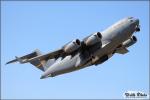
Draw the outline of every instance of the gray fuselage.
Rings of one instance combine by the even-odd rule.
[[[79,69],[93,65],[94,63],[95,62],[105,55],[106,55],[110,58],[113,54],[113,53],[119,45],[120,45],[125,41],[130,38],[135,31],[135,27],[139,24],[139,20],[131,17],[127,18],[125,18],[119,21],[105,30],[101,32],[102,36],[102,47],[94,49],[93,48],[89,48],[89,50],[85,50],[85,52],[77,52],[77,53],[73,55],[69,55],[64,57],[60,57],[54,60],[55,59],[53,59],[55,63],[51,64],[48,65],[50,65],[47,69],[43,74],[42,77],[51,77],[65,73],[71,72]],[[47,63],[51,62],[52,59],[50,59]],[[100,44],[95,44],[98,45]],[[90,54],[89,52],[90,50]]]

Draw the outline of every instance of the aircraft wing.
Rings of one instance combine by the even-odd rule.
[[[42,55],[43,54],[39,54],[39,52],[37,50],[31,53],[21,57],[15,57],[17,58],[6,63],[7,64],[13,63],[19,61],[20,63],[24,63],[31,62],[37,60],[46,60],[50,59],[55,58],[63,54],[65,52],[61,49],[59,49],[53,52],[50,52],[46,54]]]
[[[46,54],[42,55],[29,59],[30,60],[35,60],[33,59],[37,60],[35,59],[44,60],[55,58],[60,56],[64,53],[63,49],[59,49],[53,52],[50,52]]]
[[[15,57],[17,58],[6,63],[7,64],[13,63],[18,61],[22,62],[20,61],[23,60],[31,58],[36,56],[36,51],[35,51],[31,53],[21,57]]]

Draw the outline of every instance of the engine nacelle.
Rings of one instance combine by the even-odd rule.
[[[74,40],[64,46],[63,49],[65,53],[71,53],[76,50],[81,46],[81,43],[79,39],[75,39],[77,40]]]
[[[133,36],[127,40],[124,42],[123,41],[123,46],[128,47],[136,43],[137,42],[137,38],[134,36]]]
[[[98,32],[94,34],[89,37],[84,41],[86,45],[86,46],[90,46],[96,43],[101,42],[102,36],[100,32]]]

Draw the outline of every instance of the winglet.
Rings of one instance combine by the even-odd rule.
[[[23,63],[25,62],[20,58],[16,56],[15,56],[18,62]]]
[[[6,63],[5,65],[12,63],[17,62],[17,59],[13,59],[15,60],[12,60]]]
[[[19,57],[15,56],[16,59],[10,61],[5,64],[6,65],[12,63],[17,62],[17,61],[21,63],[26,63],[28,61],[26,59],[22,59]]]

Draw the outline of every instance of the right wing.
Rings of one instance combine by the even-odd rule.
[[[35,50],[35,51],[31,53],[21,57],[15,57],[17,58],[6,63],[7,64],[13,63],[19,61],[21,63],[26,62],[24,61],[33,57],[37,56],[38,52],[38,50]]]
[[[98,33],[94,33],[93,35],[89,36],[82,41],[82,43],[83,44],[82,46],[80,42],[77,38],[75,41],[72,41],[67,44],[60,49],[56,50],[57,51],[50,52],[46,54],[43,54],[43,55],[38,51],[40,50],[37,50],[31,53],[21,57],[16,57],[16,59],[10,61],[5,64],[8,64],[16,62],[24,63],[28,63],[28,62],[40,69],[43,70],[45,70],[45,65],[46,67],[49,66],[47,67],[51,66],[46,64],[50,61],[48,60],[54,59],[54,62],[57,58],[62,57],[64,57],[68,55],[72,55],[72,56],[76,54],[78,52],[82,51],[82,49],[84,50],[84,47],[85,45],[86,44],[86,47],[85,48],[90,47],[88,48],[93,48],[96,46],[94,45],[101,46],[101,39],[102,37],[100,32],[96,32]],[[85,43],[84,45],[84,42],[87,42]]]
[[[60,49],[53,52],[50,52],[46,54],[42,55],[43,54],[39,54],[37,50],[31,53],[21,57],[15,57],[17,58],[6,63],[7,64],[13,63],[19,61],[21,63],[25,63],[30,62],[36,60],[46,60],[58,57],[64,53],[62,49]]]
[[[60,49],[58,50],[57,50],[53,52],[48,53],[43,55],[37,56],[30,59],[27,61],[40,60],[46,60],[59,57],[63,55],[64,53],[65,52],[61,49]]]
[[[40,50],[37,50],[31,53],[21,57],[15,57],[17,58],[6,63],[7,64],[13,63],[19,61],[17,62],[24,63],[28,63],[29,62],[30,63],[41,70],[44,71],[50,66],[48,64],[47,66],[47,61],[50,59],[56,58],[62,55],[63,53],[64,55],[64,51],[62,49],[58,49],[60,50],[57,50],[53,52],[48,53],[43,55],[38,51]],[[55,60],[54,61],[55,63]]]

